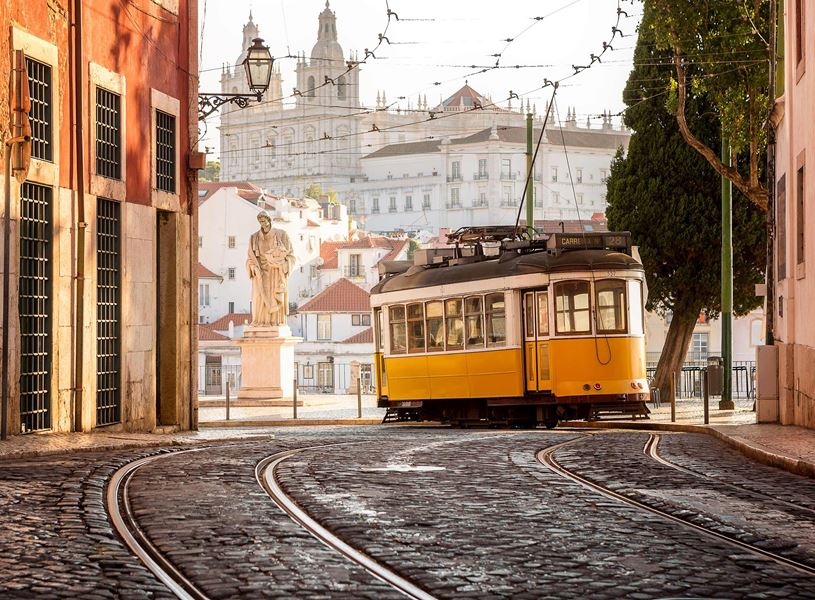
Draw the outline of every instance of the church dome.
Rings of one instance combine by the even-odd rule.
[[[318,40],[312,49],[310,57],[313,60],[324,60],[344,62],[344,56],[342,48],[337,40],[336,19],[336,15],[329,7],[329,1],[327,0],[325,9],[320,13],[319,18]]]

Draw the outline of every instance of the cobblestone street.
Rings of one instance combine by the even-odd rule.
[[[694,434],[605,430],[505,431],[413,427],[279,428],[271,438],[159,449],[122,449],[112,453],[90,453],[7,460],[0,463],[0,504],[4,525],[0,533],[0,595],[4,598],[51,597],[114,598],[167,598],[176,596],[127,547],[111,522],[105,499],[109,480],[117,469],[143,457],[157,457],[139,467],[121,489],[120,506],[158,555],[197,591],[191,597],[399,598],[402,594],[364,567],[313,537],[305,527],[278,508],[259,482],[268,474],[301,509],[339,539],[435,598],[613,598],[707,597],[804,598],[815,597],[815,481],[752,462],[711,437]],[[539,452],[557,446],[552,456],[563,469],[621,495],[748,545],[740,546],[585,488],[540,462]],[[280,456],[280,463],[264,474],[264,458]],[[772,553],[759,556],[750,546]]]

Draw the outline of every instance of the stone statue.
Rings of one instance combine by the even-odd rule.
[[[295,262],[291,243],[285,231],[272,228],[270,216],[262,210],[257,216],[260,226],[260,230],[251,235],[248,252],[247,269],[252,285],[252,326],[270,326],[285,325],[288,312],[288,276]]]

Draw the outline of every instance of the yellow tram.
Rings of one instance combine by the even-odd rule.
[[[554,427],[561,420],[586,419],[602,409],[647,415],[645,404],[649,390],[645,373],[643,267],[632,255],[629,233],[553,234],[543,239],[521,240],[513,227],[462,228],[449,237],[456,247],[417,251],[413,262],[386,263],[381,270],[382,279],[371,291],[376,350],[375,358],[378,405],[389,409],[386,420],[437,420],[459,424],[487,423]]]

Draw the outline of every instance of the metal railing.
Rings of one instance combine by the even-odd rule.
[[[199,367],[199,396],[224,396],[226,393],[226,387],[228,381],[231,389],[235,394],[240,387],[241,381],[241,365],[227,365],[209,364]]]
[[[704,361],[685,362],[677,376],[676,393],[678,398],[702,398],[704,372],[708,364]],[[734,361],[732,371],[732,394],[734,398],[740,398],[755,399],[756,368],[755,361]],[[654,376],[656,371],[656,363],[647,363],[646,371],[649,378]]]
[[[489,174],[485,172],[481,173],[477,172],[473,174],[473,180],[488,180],[489,178]]]
[[[365,279],[366,275],[364,267],[360,266],[344,266],[343,269],[343,276],[347,278],[356,278]]]

